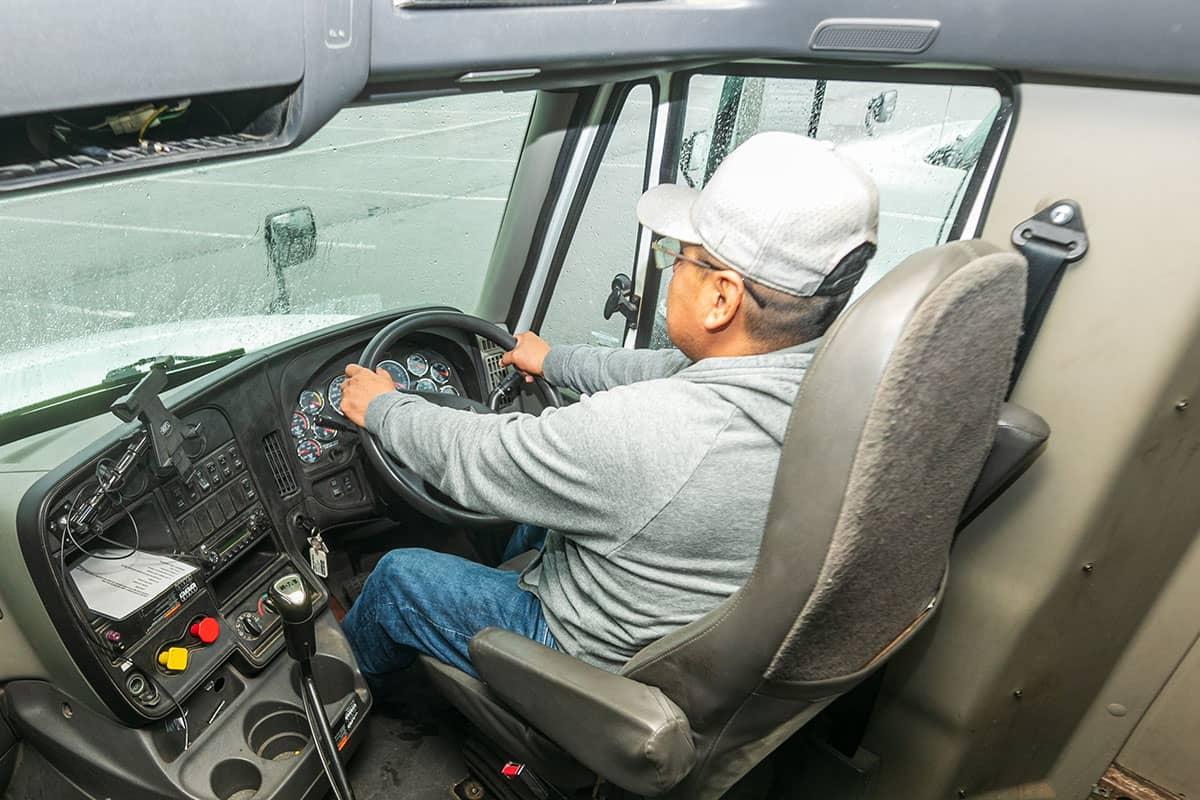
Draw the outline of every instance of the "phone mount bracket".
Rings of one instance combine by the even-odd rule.
[[[173,467],[186,482],[192,473],[192,462],[185,449],[185,440],[199,435],[199,425],[187,426],[165,407],[159,395],[167,386],[166,361],[156,361],[150,365],[148,373],[130,391],[113,402],[109,410],[120,419],[127,422],[139,419],[143,422],[151,441],[155,466],[161,471]]]

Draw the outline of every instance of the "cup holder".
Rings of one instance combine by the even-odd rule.
[[[245,735],[248,746],[257,756],[265,760],[278,761],[293,758],[300,754],[308,744],[311,738],[310,728],[306,717],[301,709],[293,705],[277,702],[268,702],[253,706],[247,714]]]
[[[355,687],[354,673],[351,667],[339,659],[319,653],[313,660],[314,676],[318,694],[324,704],[330,705],[352,693]],[[291,683],[294,693],[300,695],[300,672],[298,664],[293,664],[291,674]]]
[[[246,761],[238,759],[229,759],[219,763],[212,771],[211,786],[214,796],[219,800],[251,800],[262,785],[262,776],[257,767]]]

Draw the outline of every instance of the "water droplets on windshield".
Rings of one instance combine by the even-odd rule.
[[[355,316],[420,303],[450,303],[471,311],[476,305],[532,104],[532,93],[500,93],[347,109],[300,148],[277,155],[139,175],[105,183],[91,183],[0,200],[0,225],[6,245],[9,290],[0,302],[8,323],[0,334],[0,370],[8,381],[0,412],[100,381],[107,369],[160,353],[206,354],[242,347],[249,350]],[[316,231],[310,258],[277,268],[269,256],[264,227],[268,214],[310,208]]]

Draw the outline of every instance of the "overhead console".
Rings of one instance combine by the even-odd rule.
[[[17,0],[0,5],[0,29],[24,32],[5,43],[5,67],[0,77],[0,193],[92,176],[119,173],[141,168],[277,150],[303,141],[357,95],[366,81],[369,65],[370,0],[266,0],[252,4],[219,0],[199,6],[116,3],[98,14],[94,5],[77,0],[48,4],[32,0]]]

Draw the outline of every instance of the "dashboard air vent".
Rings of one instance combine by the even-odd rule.
[[[281,435],[276,431],[272,431],[263,439],[264,452],[281,498],[286,498],[299,491],[299,487],[290,468],[283,448]]]
[[[489,393],[495,390],[503,380],[508,371],[508,367],[502,367],[499,363],[504,351],[500,346],[484,338],[477,336],[478,345],[484,364]]]

